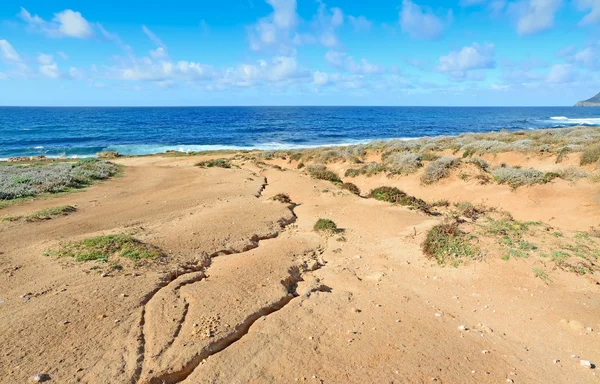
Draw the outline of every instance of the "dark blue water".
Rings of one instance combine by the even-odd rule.
[[[89,156],[104,150],[118,151],[123,154],[142,154],[162,152],[169,149],[185,151],[236,148],[278,149],[359,143],[375,139],[406,138],[440,135],[455,135],[467,132],[482,132],[504,129],[513,130],[571,126],[581,124],[600,126],[600,108],[544,107],[453,108],[437,107],[218,107],[172,108],[21,108],[0,107],[0,158],[43,154],[47,156]]]

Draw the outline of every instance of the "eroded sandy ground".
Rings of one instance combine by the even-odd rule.
[[[123,175],[78,193],[24,203],[2,210],[3,215],[27,214],[43,208],[67,204],[77,206],[77,213],[47,221],[0,223],[0,383],[26,382],[36,373],[47,373],[55,383],[430,383],[600,383],[597,370],[580,367],[580,358],[600,364],[600,286],[595,281],[557,270],[550,285],[532,276],[530,259],[507,262],[487,257],[456,268],[439,266],[424,257],[419,247],[427,230],[441,219],[354,195],[327,182],[314,180],[295,170],[261,169],[247,162],[238,169],[203,169],[192,166],[197,159],[152,157],[118,160],[127,166]],[[586,209],[569,210],[560,194],[574,195],[572,185],[544,186],[517,191],[535,197],[524,200],[500,185],[496,195],[470,189],[477,198],[496,197],[516,216],[553,220],[555,226],[587,228],[600,211],[593,191],[586,186],[571,198]],[[139,267],[125,265],[123,270],[94,269],[95,264],[42,255],[62,242],[98,235],[128,231],[165,251],[167,257]],[[318,218],[332,218],[345,233],[334,236],[319,235],[311,229]],[[430,194],[444,196],[462,193],[450,182],[428,189]],[[408,178],[399,183],[407,192],[420,196],[428,193]],[[269,199],[279,193],[287,193],[295,205],[286,205]],[[363,190],[383,180],[367,179],[357,181]]]

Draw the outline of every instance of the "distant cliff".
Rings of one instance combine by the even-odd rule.
[[[579,101],[575,106],[576,107],[600,107],[600,93],[597,94],[597,95],[587,100],[583,101]]]

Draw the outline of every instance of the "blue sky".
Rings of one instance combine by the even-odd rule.
[[[0,105],[88,106],[93,105],[304,105],[569,105],[600,92],[600,0],[377,0],[373,1],[329,0],[235,0],[179,2],[115,0],[93,1],[4,0],[0,6]]]

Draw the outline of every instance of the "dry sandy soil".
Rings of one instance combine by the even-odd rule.
[[[22,383],[39,373],[51,383],[497,383],[600,383],[597,370],[580,366],[581,358],[600,365],[600,287],[594,274],[587,278],[549,267],[551,283],[535,277],[531,269],[542,262],[536,257],[503,261],[494,253],[458,267],[443,267],[423,255],[420,247],[427,231],[442,218],[354,195],[326,181],[314,180],[284,160],[271,162],[285,169],[238,161],[239,169],[203,168],[192,166],[200,158],[144,157],[116,160],[126,166],[122,176],[95,185],[80,192],[26,202],[2,209],[0,216],[26,215],[44,208],[68,204],[78,207],[72,215],[36,222],[0,222],[0,383]],[[382,184],[397,186],[427,201],[442,198],[488,202],[510,211],[516,218],[549,222],[560,231],[584,230],[599,223],[598,188],[587,182],[568,183],[563,181],[511,191],[508,186],[479,186],[453,177],[434,186],[422,187],[416,175],[392,180],[379,176],[354,180],[364,191]],[[43,255],[66,242],[99,235],[125,232],[164,251],[165,257],[137,265],[123,263],[123,269],[111,269],[109,265]],[[333,235],[318,234],[312,227],[319,217],[333,219],[344,232]],[[288,205],[269,199],[279,193],[287,193],[294,204]],[[341,171],[347,166],[341,163],[331,168]]]

